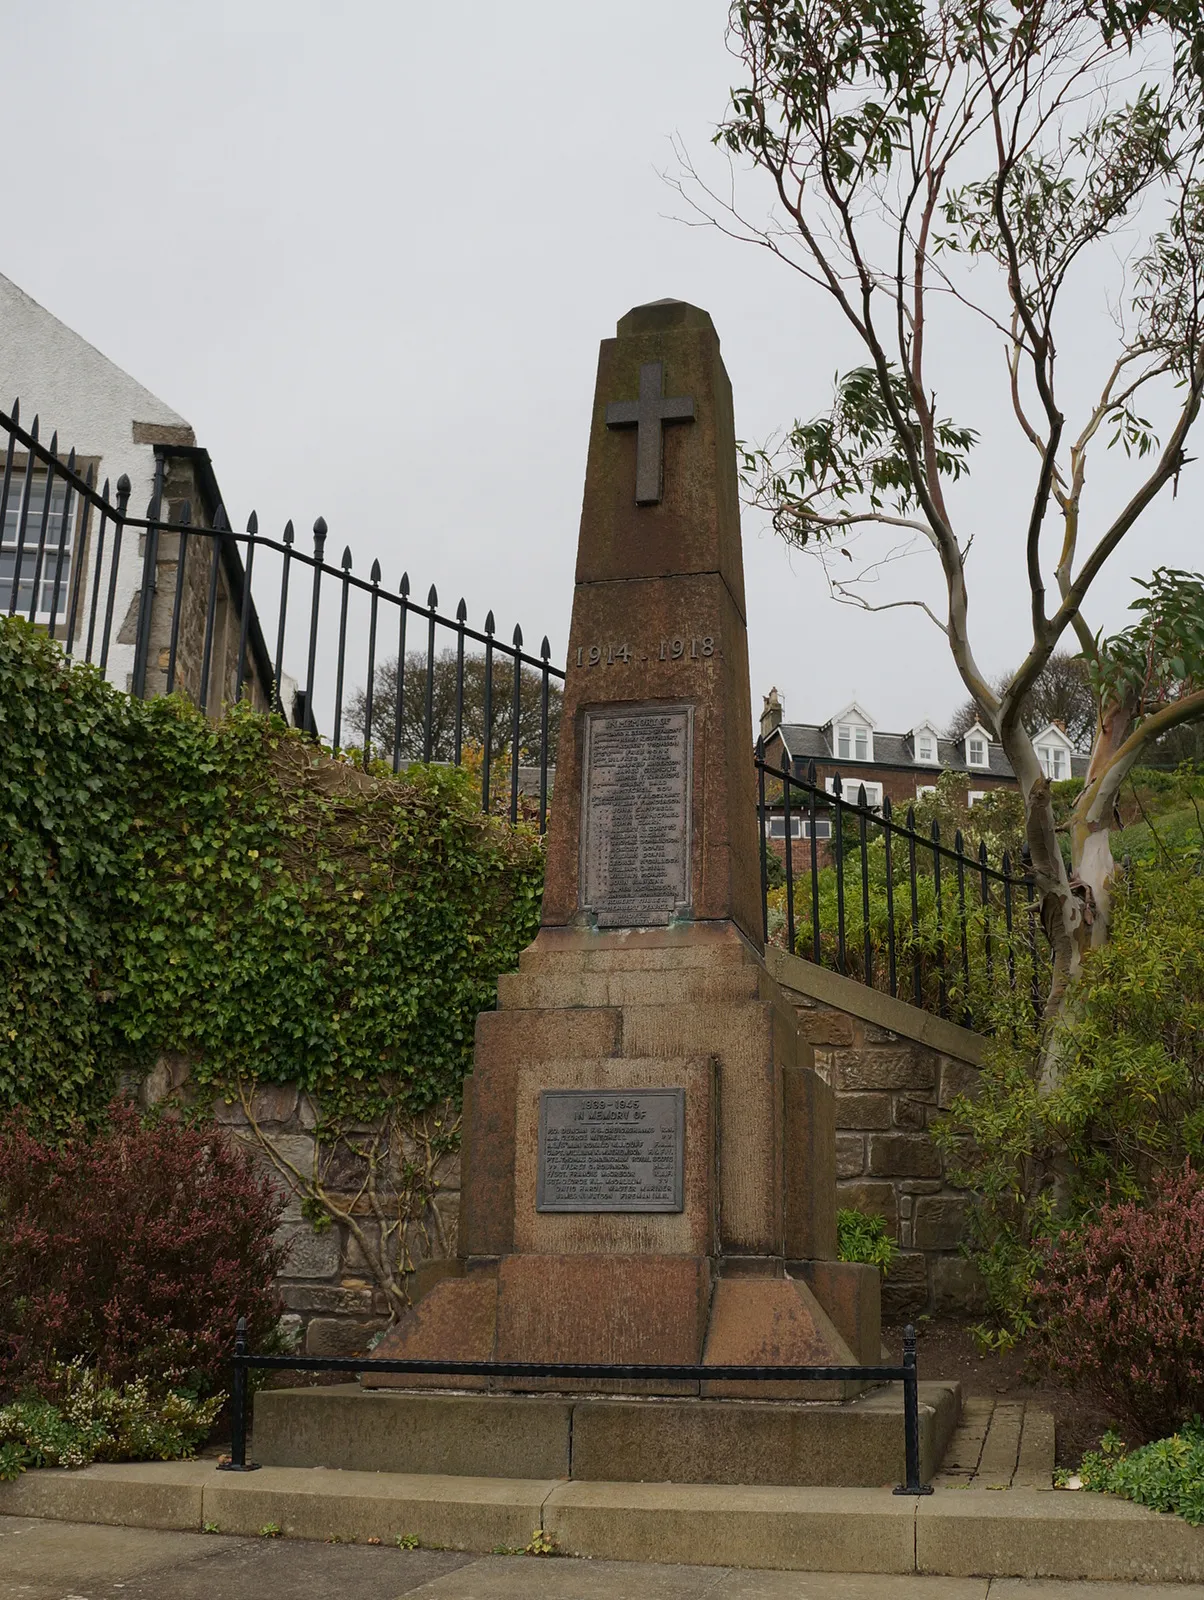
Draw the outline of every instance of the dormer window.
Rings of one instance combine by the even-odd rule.
[[[966,732],[964,745],[966,764],[972,768],[985,769],[989,768],[989,753],[990,739],[988,733],[981,725],[977,723]]]
[[[1052,781],[1062,781],[1071,777],[1071,760],[1072,746],[1067,736],[1057,724],[1051,723],[1035,735],[1034,742],[1039,763],[1046,778]]]
[[[912,728],[910,736],[910,741],[913,758],[917,764],[935,767],[941,765],[939,740],[936,729],[930,724],[925,723]]]
[[[1037,746],[1038,757],[1045,776],[1052,781],[1059,781],[1069,777],[1069,764],[1067,752],[1060,744],[1050,744]]]
[[[870,758],[870,730],[863,724],[851,722],[838,723],[837,734],[837,756],[842,759],[852,759],[867,762]]]

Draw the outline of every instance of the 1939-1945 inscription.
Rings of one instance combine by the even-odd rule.
[[[637,708],[587,713],[585,727],[581,880],[581,908],[594,914],[598,926],[642,926],[667,924],[672,917],[690,914],[690,800],[692,757],[692,707]]]
[[[683,1208],[684,1088],[649,1090],[543,1090],[540,1096],[537,1193],[537,1210],[567,1212],[680,1212]]]

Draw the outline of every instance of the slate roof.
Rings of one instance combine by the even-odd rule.
[[[833,755],[827,730],[822,726],[783,722],[777,730],[782,736],[794,763],[796,774],[803,777],[809,760],[851,769],[892,768],[920,773],[932,772],[934,781],[940,770],[952,770],[972,777],[988,775],[1014,781],[1015,774],[1000,744],[992,740],[988,746],[988,768],[971,767],[964,758],[964,740],[938,739],[939,765],[917,761],[911,750],[910,735],[875,730],[873,736],[874,756],[871,762]],[[1071,776],[1085,776],[1089,757],[1071,754]]]

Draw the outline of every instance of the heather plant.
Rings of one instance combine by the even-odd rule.
[[[226,1397],[220,1392],[202,1400],[174,1391],[159,1392],[143,1378],[117,1385],[109,1382],[78,1358],[69,1363],[52,1362],[43,1376],[58,1395],[57,1402],[27,1392],[11,1404],[0,1407],[0,1481],[13,1479],[31,1467],[80,1468],[95,1461],[168,1460],[191,1456],[209,1432]]]
[[[1097,1216],[1066,1229],[1038,1266],[1030,1292],[1034,1328],[1031,1351],[1034,1364],[1060,1380],[1092,1390],[1146,1441],[1168,1434],[1204,1410],[1204,1176],[1187,1165],[1180,1174],[1159,1176],[1149,1200],[1104,1204]]]
[[[13,1117],[0,1130],[0,1393],[15,1396],[32,1387],[47,1401],[67,1404],[71,1395],[56,1392],[66,1362],[78,1361],[115,1387],[144,1378],[160,1398],[173,1389],[204,1396],[217,1390],[226,1377],[228,1352],[237,1316],[246,1316],[253,1349],[270,1344],[281,1312],[274,1282],[285,1253],[273,1240],[283,1201],[268,1179],[257,1172],[248,1153],[232,1146],[223,1133],[165,1120],[148,1127],[129,1106],[115,1105],[100,1130],[76,1126],[64,1139],[42,1140]]]

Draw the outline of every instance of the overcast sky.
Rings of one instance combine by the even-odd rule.
[[[669,295],[711,312],[734,385],[738,432],[752,440],[825,404],[835,369],[861,360],[820,295],[763,253],[675,220],[683,205],[664,183],[674,134],[704,162],[737,68],[725,48],[726,0],[517,0],[419,6],[402,0],[58,0],[51,34],[44,8],[4,0],[0,85],[10,160],[0,270],[189,419],[211,457],[235,522],[255,506],[265,530],[326,515],[335,552],[350,543],[358,572],[378,557],[391,584],[405,567],[421,595],[434,582],[448,611],[463,594],[474,622],[491,606],[505,635],[519,621],[529,642],[548,632],[558,661],[565,646],[597,343],[631,305]],[[942,636],[915,610],[868,617],[833,604],[817,566],[785,549],[747,512],[744,527],[754,709],[775,682],[793,719],[821,721],[856,695],[886,729],[945,718],[963,695]],[[968,326],[947,344],[943,394],[960,397],[987,438],[962,513],[973,532],[971,627],[981,662],[995,672],[1020,658],[1026,628],[1016,463],[1031,471],[1005,415],[983,397],[1002,369],[997,342]],[[1094,628],[1123,623],[1131,572],[1201,563],[1196,481],[1187,480],[1108,575],[1089,617]],[[940,594],[929,557],[890,577],[891,593]],[[1088,362],[1112,326],[1092,310],[1076,331],[1075,349]],[[750,176],[741,191],[753,211],[761,190]]]

